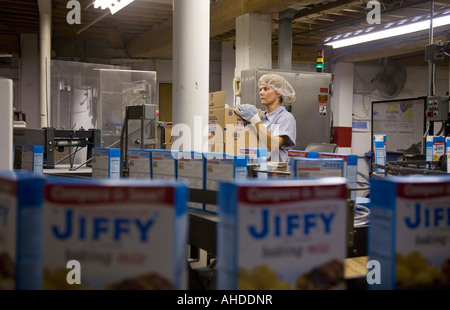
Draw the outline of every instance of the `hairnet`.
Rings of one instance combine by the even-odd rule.
[[[293,104],[296,98],[294,89],[291,85],[286,79],[279,75],[275,74],[266,74],[261,76],[258,82],[258,86],[267,85],[273,88],[276,92],[281,94],[284,104]]]

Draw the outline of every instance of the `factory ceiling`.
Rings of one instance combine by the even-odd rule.
[[[233,41],[236,35],[235,28],[236,17],[248,13],[269,14],[272,18],[272,55],[275,63],[277,59],[280,16],[290,16],[292,20],[292,63],[315,63],[317,49],[325,50],[325,62],[343,62],[364,63],[379,62],[383,59],[401,60],[408,65],[427,65],[424,56],[425,47],[431,42],[446,42],[450,40],[450,25],[437,28],[431,34],[429,29],[413,34],[345,48],[335,49],[323,44],[327,38],[367,29],[371,26],[366,19],[371,9],[367,7],[367,1],[349,0],[296,1],[291,0],[212,0],[210,6],[210,33],[212,42]],[[172,27],[173,21],[172,0],[136,0],[112,16],[108,10],[95,9],[91,0],[79,0],[81,11],[81,24],[68,24],[67,16],[72,7],[67,8],[68,0],[51,0],[52,29],[52,58],[58,59],[113,63],[115,59],[172,59]],[[20,37],[24,34],[40,34],[40,5],[50,0],[0,0],[0,54],[20,55]],[[407,22],[419,16],[425,17],[432,12],[440,14],[450,11],[450,4],[449,0],[427,1],[393,0],[379,1],[381,26],[391,23]],[[448,65],[448,56],[446,58],[438,64]]]

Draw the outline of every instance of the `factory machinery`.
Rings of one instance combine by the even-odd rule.
[[[436,62],[444,60],[444,56],[449,56],[450,41],[443,43],[439,41],[427,46],[425,50],[425,58],[429,63],[429,95],[420,97],[396,100],[372,101],[372,115],[371,124],[372,142],[375,135],[384,134],[386,138],[386,161],[381,164],[376,162],[373,142],[370,155],[371,161],[371,177],[377,177],[391,175],[408,175],[413,174],[436,175],[448,173],[447,154],[445,144],[445,138],[450,136],[450,119],[449,106],[450,100],[449,91],[443,96],[435,95],[434,90],[435,73],[434,68]],[[440,148],[442,154],[427,157],[427,153],[436,151],[436,146],[427,145],[427,137],[443,137]]]

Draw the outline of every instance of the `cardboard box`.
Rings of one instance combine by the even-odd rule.
[[[213,143],[214,139],[214,137],[210,137],[210,140],[208,144],[208,151],[210,152],[223,153],[233,155],[240,155],[244,156],[244,154],[242,154],[240,150],[243,148],[249,148],[248,144],[242,143]],[[250,148],[258,148],[255,146],[251,146]]]
[[[441,157],[445,154],[445,137],[443,136],[427,136],[426,141],[426,161],[431,163],[426,164],[429,169],[435,169],[439,170],[440,168],[440,164],[435,162],[439,162]]]
[[[177,180],[177,171],[176,167],[177,165],[176,152],[173,152],[169,149],[152,149],[151,152],[151,179],[162,179]]]
[[[298,158],[294,158],[291,167],[290,175],[294,178],[333,177],[343,177],[344,172],[344,160],[341,158]]]
[[[34,172],[39,174],[43,174],[44,148],[43,146],[24,145],[22,148],[22,152],[21,169]]]
[[[450,137],[446,137],[446,155],[445,155],[447,159],[447,173],[450,173]]]
[[[44,222],[43,226],[44,246],[43,251],[44,289],[51,290],[83,289],[94,290],[184,290],[188,288],[187,271],[187,240],[189,223],[186,205],[188,194],[186,185],[175,181],[135,180],[67,180],[62,179],[46,183],[44,191]],[[67,267],[68,262],[79,263],[79,283],[68,283],[68,279],[74,280],[76,269],[71,265],[71,269]]]
[[[268,169],[267,162],[268,152],[269,152],[267,148],[247,147],[244,146],[239,148],[239,154],[244,155],[246,155],[248,159],[247,163],[252,166],[256,166],[257,171],[258,170],[266,170]],[[256,172],[256,177],[259,179],[267,179],[268,177],[268,173],[266,172]],[[250,169],[252,168],[251,166]]]
[[[166,149],[168,149],[167,145],[172,144],[172,139],[171,141],[172,135],[171,136],[172,126],[170,125],[165,125],[164,128],[164,137],[165,141]]]
[[[386,135],[374,135],[373,138],[373,146],[375,158],[375,164],[383,166],[386,166]],[[378,168],[375,168],[375,173],[379,174],[383,174],[385,173],[385,169],[376,167]]]
[[[257,148],[259,147],[259,143],[255,135],[247,131],[234,132],[230,131],[225,131],[225,136],[221,136],[220,133],[217,135],[212,135],[208,137],[208,151],[220,152],[221,145],[223,145],[224,150],[228,148],[233,154],[238,155],[240,147],[250,147]]]
[[[129,169],[129,178],[136,178],[151,179],[151,150],[143,149],[131,149],[128,151]]]
[[[210,138],[216,137],[215,139],[220,142],[227,143],[232,143],[244,145],[248,147],[258,147],[258,141],[256,132],[256,128],[244,120],[235,113],[233,108],[218,108],[209,110],[209,122],[208,122]],[[259,116],[262,110],[258,109]]]
[[[427,136],[426,141],[426,161],[439,161],[441,156],[445,153],[445,137],[443,136]]]
[[[121,179],[120,172],[120,149],[114,149],[94,147],[92,150],[92,178]]]
[[[225,91],[216,91],[218,92],[213,92],[209,94],[209,109],[221,108],[225,108],[225,101],[226,95]]]
[[[0,171],[0,265],[1,269],[0,278],[0,290],[40,290],[42,286],[42,222],[43,218],[42,214],[44,177],[35,173],[28,171]]]
[[[372,275],[377,276],[375,283],[368,283],[367,289],[373,290],[383,290],[406,289],[411,290],[450,289],[450,275],[449,271],[450,261],[449,243],[450,239],[450,176],[446,175],[438,176],[392,176],[371,179],[371,192],[369,206],[370,212],[370,224],[368,228],[368,251],[369,261],[376,262]]]
[[[307,151],[303,150],[288,150],[288,171],[291,171],[291,167],[293,159],[298,158],[318,158],[318,152]]]
[[[357,179],[358,171],[357,167],[358,161],[358,156],[353,154],[345,154],[335,153],[319,152],[318,155],[319,158],[342,158],[344,161],[343,171],[343,175],[347,180],[347,184],[348,188],[355,189],[358,187]],[[357,194],[357,190],[351,190],[350,195],[350,199],[356,200]]]
[[[214,108],[209,110],[208,122],[210,130],[210,134],[214,134],[216,127],[220,130],[226,129],[227,125],[231,125],[235,126],[238,131],[243,129],[249,125],[249,123],[243,119],[238,115],[234,112],[234,108]],[[261,109],[258,109],[259,116],[261,116]]]
[[[320,290],[345,288],[344,273],[344,263],[347,256],[348,214],[345,178],[336,178],[315,179],[255,180],[221,182],[218,193],[219,213],[217,236],[217,258],[220,263],[217,268],[216,286],[217,290],[264,290],[315,289]]]
[[[205,169],[203,157],[203,153],[192,151],[176,151],[177,165],[177,180],[187,182],[190,189],[199,189],[201,190],[205,188]],[[204,204],[196,202],[188,202],[187,206],[191,209],[195,210],[204,211]]]
[[[238,179],[247,179],[247,155],[242,156],[238,155],[231,156],[227,154],[210,152],[208,153],[204,153],[205,179],[205,189],[210,190],[218,191],[220,182],[225,180]],[[217,214],[218,206],[213,204],[205,204],[205,211]]]

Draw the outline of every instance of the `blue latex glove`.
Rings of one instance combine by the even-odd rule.
[[[237,108],[234,109],[235,113],[242,117],[245,120],[254,125],[255,125],[261,121],[256,106],[249,104],[236,104]]]

